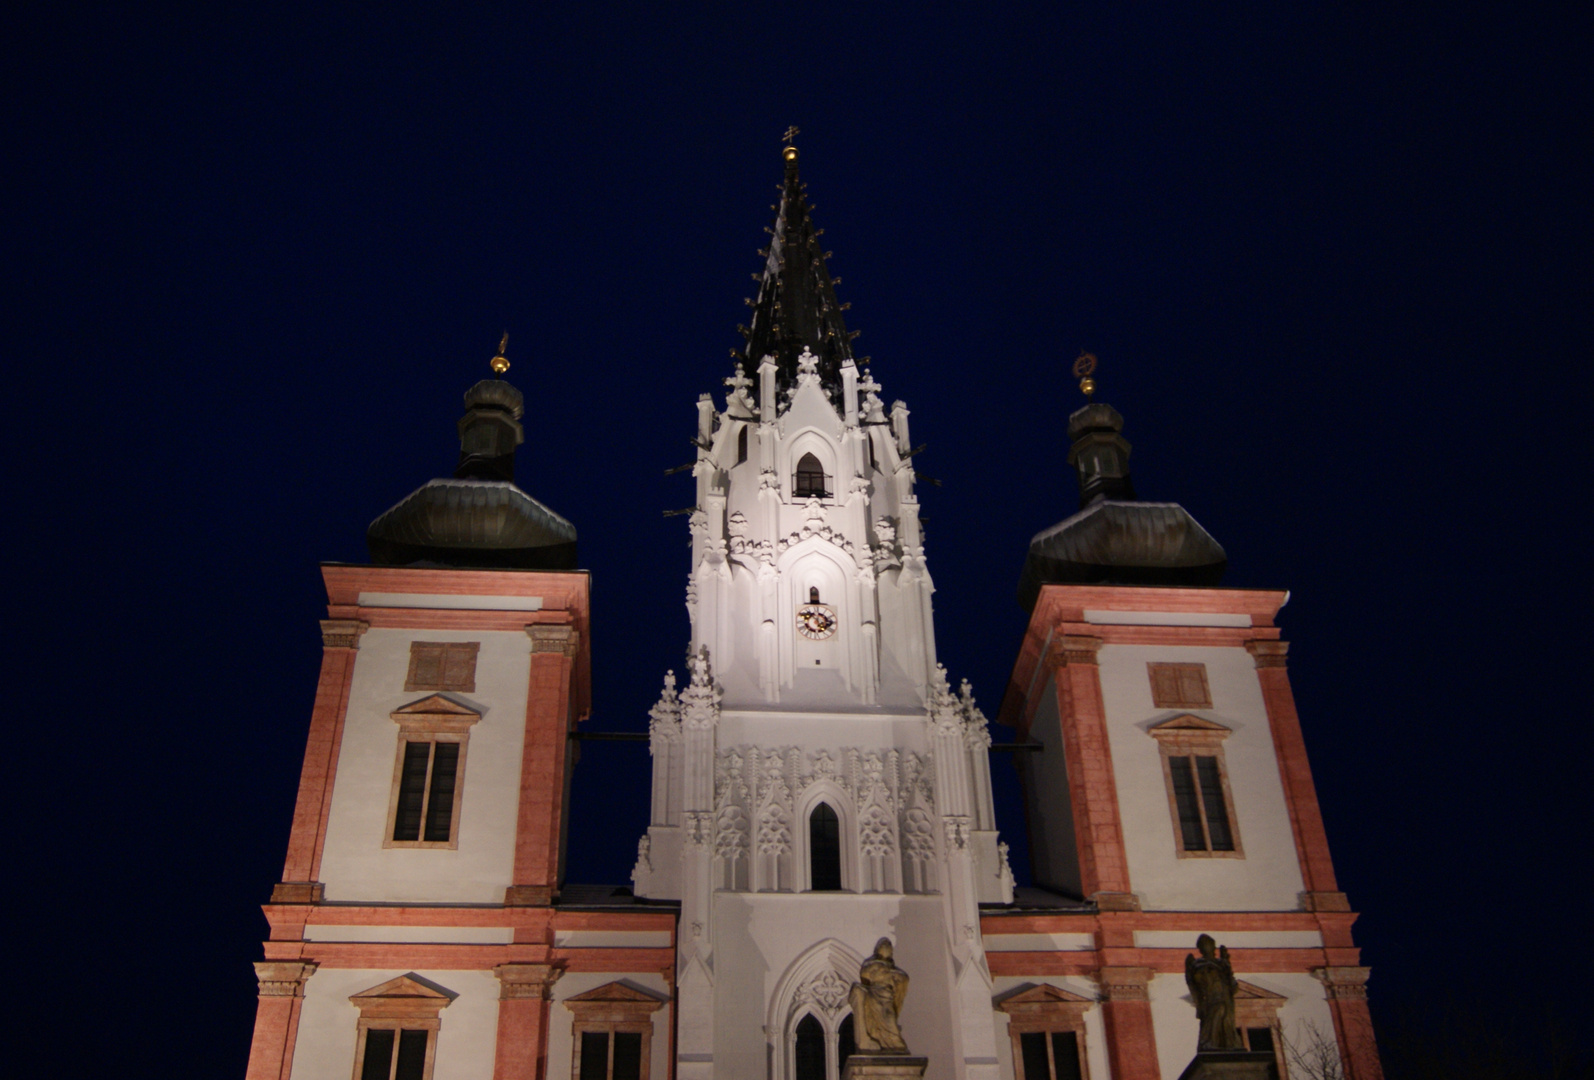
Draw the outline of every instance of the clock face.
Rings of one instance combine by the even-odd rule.
[[[805,637],[815,640],[821,640],[831,637],[837,629],[837,619],[833,609],[827,605],[810,603],[800,607],[796,615],[798,631]]]

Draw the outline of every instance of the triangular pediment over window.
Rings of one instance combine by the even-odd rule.
[[[996,1008],[1018,1020],[1024,1018],[1037,1019],[1041,1017],[1063,1013],[1078,1015],[1082,1010],[1095,1004],[1094,999],[1048,984],[1040,984],[1008,995],[996,1002]]]
[[[358,1008],[363,1021],[428,1020],[434,1024],[441,1010],[451,1004],[457,994],[410,972],[350,997],[350,1002]]]
[[[1235,993],[1236,1000],[1242,1000],[1247,999],[1272,1001],[1282,1003],[1289,999],[1284,995],[1278,994],[1256,986],[1242,980],[1237,980],[1238,987]]]
[[[1190,714],[1181,714],[1153,725],[1148,730],[1152,736],[1164,736],[1168,735],[1185,736],[1195,735],[1222,738],[1232,734],[1232,729],[1222,724]]]
[[[480,713],[439,694],[433,694],[396,709],[391,715],[395,719],[406,717],[427,717],[431,716],[480,719]]]
[[[614,981],[566,999],[564,1003],[577,1002],[627,1002],[644,1003],[656,1006],[663,1004],[664,999],[658,996],[631,986],[622,981]]]

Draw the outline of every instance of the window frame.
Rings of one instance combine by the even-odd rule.
[[[1153,726],[1148,731],[1157,740],[1173,830],[1174,847],[1178,858],[1221,858],[1244,859],[1245,855],[1222,743],[1233,731],[1224,725],[1188,714],[1181,714]],[[1232,850],[1213,850],[1204,789],[1201,783],[1199,766],[1192,760],[1191,769],[1205,850],[1190,850],[1185,846],[1172,765],[1173,758],[1195,759],[1199,757],[1214,758],[1224,807],[1228,821]]]
[[[399,726],[390,801],[384,823],[383,848],[458,850],[470,728],[481,719],[481,713],[436,694],[394,711],[390,716]],[[407,745],[413,742],[434,744],[428,755],[427,773],[423,788],[422,825],[416,840],[393,840],[402,786]],[[436,758],[435,745],[439,743],[453,743],[459,747],[455,771],[449,840],[425,840],[425,823],[431,792],[432,771]]]
[[[832,499],[834,494],[829,489],[829,475],[825,469],[825,463],[818,453],[807,451],[800,456],[793,466],[793,499],[817,498],[822,499]],[[804,463],[811,458],[818,471],[820,491],[802,491],[801,478],[806,475],[811,478],[814,474],[813,469],[804,470]]]
[[[1054,1044],[1049,1035],[1055,1032],[1074,1033],[1081,1080],[1090,1079],[1085,1012],[1097,1005],[1094,1000],[1049,984],[1042,985],[1011,995],[1000,1002],[996,1007],[1008,1016],[1014,1080],[1052,1080],[1055,1075]],[[1048,1058],[1053,1076],[1037,1078],[1025,1076],[1020,1037],[1025,1034],[1045,1034]]]
[[[362,1080],[369,1031],[374,1030],[408,1031],[419,1030],[427,1031],[427,1045],[423,1068],[423,1080],[431,1080],[434,1069],[441,1022],[440,1012],[454,1001],[454,996],[419,979],[411,973],[397,977],[360,993],[350,996],[349,1001],[361,1012],[356,1027],[356,1042],[352,1080]],[[394,1058],[389,1070],[390,1079],[396,1066],[400,1035],[395,1035]]]
[[[410,646],[410,659],[404,686],[405,692],[446,691],[475,693],[475,675],[481,642],[449,642],[411,641]],[[431,650],[437,650],[439,678],[435,680],[424,680],[419,677],[419,670],[424,659]],[[452,680],[449,678],[450,654],[463,658],[460,662],[464,668],[463,674]]]
[[[1210,709],[1214,706],[1205,663],[1175,662],[1147,662],[1147,668],[1154,708],[1192,709]],[[1200,691],[1199,696],[1185,693],[1191,680],[1199,682]],[[1166,693],[1168,680],[1172,681],[1173,693]],[[1159,678],[1163,684],[1159,689]]]
[[[617,980],[560,1001],[572,1014],[571,1080],[581,1080],[581,1047],[583,1034],[602,1032],[608,1035],[608,1060],[605,1080],[612,1079],[616,1033],[639,1033],[642,1037],[639,1080],[650,1080],[653,1026],[652,1015],[667,1002]]]
[[[784,1046],[784,1067],[786,1080],[797,1080],[796,1048],[798,1028],[804,1019],[811,1017],[818,1023],[823,1037],[826,1080],[841,1080],[845,1064],[840,1055],[842,1026],[855,1017],[851,1008],[844,1007],[834,1012],[808,1004],[793,1013],[788,1024]],[[858,1053],[856,1046],[856,1022],[853,1024],[854,1055]]]
[[[1278,1014],[1281,1007],[1287,1003],[1288,998],[1241,980],[1237,980],[1238,986],[1235,996],[1236,1024],[1245,1047],[1250,1048],[1250,1028],[1269,1028],[1273,1038],[1273,1052],[1276,1070],[1276,1080],[1288,1080],[1287,1058],[1281,1024]]]

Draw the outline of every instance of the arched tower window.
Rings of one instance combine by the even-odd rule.
[[[796,1080],[827,1080],[825,1034],[819,1021],[811,1014],[804,1017],[797,1025],[794,1051]]]
[[[809,603],[817,604],[821,602],[819,590],[817,586],[811,586],[809,589]]]
[[[748,427],[744,424],[738,433],[737,446],[738,457],[737,458],[737,464],[745,463],[748,458]]]
[[[822,465],[816,456],[810,453],[804,455],[798,463],[795,477],[794,494],[798,497],[825,497],[825,474]]]
[[[835,811],[826,803],[820,802],[813,810],[809,819],[810,887],[814,891],[839,891],[842,887],[840,837],[839,821]]]

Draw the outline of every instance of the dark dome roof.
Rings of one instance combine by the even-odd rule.
[[[518,420],[523,416],[523,395],[515,386],[500,379],[483,379],[469,389],[463,397],[467,409],[478,407],[492,407],[502,409]]]
[[[1032,609],[1042,583],[1100,583],[1166,585],[1218,585],[1227,564],[1224,549],[1179,504],[1121,501],[1099,499],[1069,518],[1036,535],[1030,545],[1018,594],[1027,611]]]
[[[417,562],[461,566],[484,566],[536,569],[576,569],[576,531],[573,525],[509,482],[468,479],[433,479],[376,519],[368,529],[367,541],[374,563],[403,566]]]

